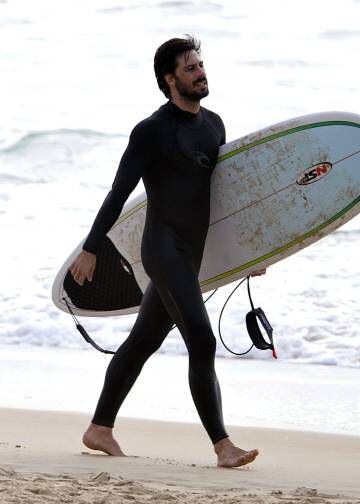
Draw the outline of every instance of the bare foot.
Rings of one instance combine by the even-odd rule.
[[[217,466],[222,467],[237,467],[248,464],[254,460],[257,456],[259,452],[255,448],[255,450],[246,451],[237,447],[231,442],[229,438],[225,438],[214,444],[214,448],[218,458]]]
[[[85,432],[83,436],[82,440],[85,446],[93,450],[97,450],[102,451],[108,455],[117,456],[126,456],[122,451],[118,443],[113,437],[112,432],[112,428],[108,427],[101,426],[91,423],[87,430]]]

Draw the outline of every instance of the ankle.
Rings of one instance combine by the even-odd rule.
[[[225,437],[214,444],[214,450],[216,454],[218,454],[226,448],[233,445],[229,437]]]
[[[113,428],[111,427],[103,426],[92,423],[91,423],[87,430],[89,432],[95,432],[99,434],[108,435],[112,435]]]

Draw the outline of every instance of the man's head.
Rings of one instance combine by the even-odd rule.
[[[167,98],[172,98],[181,97],[186,100],[191,101],[198,102],[209,93],[207,83],[206,75],[200,55],[200,42],[190,36],[183,39],[179,38],[174,38],[169,40],[160,46],[155,53],[154,64],[155,75],[160,89]]]

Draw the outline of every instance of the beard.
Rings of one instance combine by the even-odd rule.
[[[209,95],[209,90],[207,86],[204,90],[196,90],[195,85],[199,82],[205,81],[207,85],[207,79],[200,79],[193,82],[192,86],[184,84],[179,78],[175,76],[175,85],[177,90],[182,97],[190,101],[196,102]]]

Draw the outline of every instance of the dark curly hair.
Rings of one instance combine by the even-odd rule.
[[[193,50],[200,54],[201,42],[192,36],[188,35],[185,35],[186,38],[173,38],[162,44],[156,51],[154,59],[154,68],[155,74],[159,88],[164,93],[167,98],[170,98],[170,90],[164,78],[165,74],[173,74],[177,66],[177,57],[183,53],[187,54]]]

